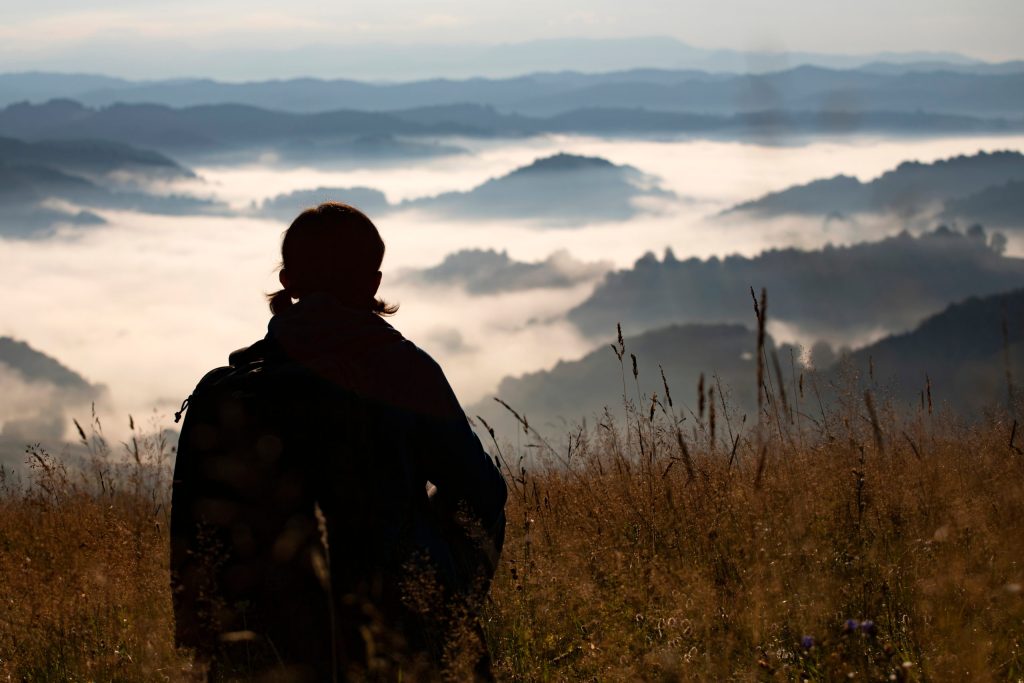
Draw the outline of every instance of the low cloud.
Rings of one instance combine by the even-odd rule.
[[[439,328],[431,331],[426,334],[423,345],[429,349],[433,349],[441,351],[444,355],[451,355],[462,354],[474,351],[476,349],[468,344],[459,330],[453,327]]]
[[[92,385],[51,359],[30,349],[27,345],[5,338],[0,338],[0,436],[24,444],[44,441],[59,441],[65,437],[73,413],[81,412],[88,413],[91,402],[105,399],[105,387]]]
[[[461,286],[471,294],[486,294],[542,288],[565,288],[596,279],[612,268],[611,261],[588,262],[577,260],[565,249],[556,251],[541,262],[525,262],[513,260],[506,251],[470,249],[456,252],[447,256],[439,265],[427,269],[406,271],[402,279],[409,282],[419,282],[429,284],[453,284]]]
[[[737,252],[751,258],[769,247],[821,248],[825,242],[841,245],[892,234],[901,227],[890,222],[822,224],[821,218],[709,221],[704,217],[744,198],[844,169],[869,178],[905,158],[938,159],[964,150],[1007,145],[1006,140],[892,140],[876,147],[817,143],[794,150],[704,141],[671,142],[546,138],[526,141],[477,143],[473,156],[438,159],[416,165],[337,170],[251,166],[197,168],[216,198],[237,209],[236,216],[162,216],[104,209],[107,224],[40,241],[0,239],[0,289],[9,293],[0,333],[27,340],[88,378],[111,386],[111,396],[101,411],[109,439],[123,438],[129,412],[138,420],[150,414],[164,425],[206,371],[226,362],[228,353],[263,336],[269,314],[263,293],[276,290],[282,223],[245,214],[251,202],[302,188],[367,186],[386,189],[392,203],[472,187],[562,149],[654,171],[677,196],[696,196],[702,204],[677,203],[669,215],[643,214],[625,223],[596,223],[574,231],[544,230],[506,220],[452,221],[407,209],[374,217],[388,245],[381,296],[403,306],[391,323],[438,358],[458,395],[468,405],[493,391],[502,377],[553,367],[561,360],[582,357],[595,346],[595,339],[564,319],[564,314],[592,294],[595,280],[581,280],[574,286],[500,290],[490,294],[471,293],[463,283],[425,284],[398,277],[400,269],[430,270],[450,255],[471,247],[499,253],[508,248],[515,263],[544,264],[561,248],[586,265],[611,260],[616,268],[628,268],[645,251],[672,247],[681,262],[690,257],[706,258]],[[725,302],[743,324],[752,324],[748,279],[736,277],[743,288]],[[769,283],[769,324],[778,323],[782,300]],[[701,289],[674,289],[677,304],[699,298]],[[88,402],[64,410],[66,428],[72,416],[87,415]],[[596,327],[600,335],[614,334],[617,317]],[[447,328],[460,332],[462,345],[449,332],[432,341],[431,334]],[[1011,233],[1008,252],[1024,252]],[[627,335],[643,329],[623,321]]]

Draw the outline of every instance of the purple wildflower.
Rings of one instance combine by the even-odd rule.
[[[804,649],[809,649],[815,646],[815,640],[813,636],[808,635],[804,635],[801,640],[801,644]]]
[[[851,618],[852,619],[848,619],[844,622],[843,631],[846,633],[851,633],[857,630],[861,625],[859,621]]]

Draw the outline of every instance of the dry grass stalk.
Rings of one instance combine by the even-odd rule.
[[[787,680],[1016,681],[1024,677],[1024,573],[1019,550],[1024,533],[1024,463],[1011,420],[1001,413],[973,426],[949,416],[900,418],[871,392],[843,407],[822,408],[822,422],[796,435],[750,427],[730,435],[728,456],[715,450],[716,437],[686,443],[663,372],[664,399],[626,406],[628,419],[617,422],[606,414],[591,430],[575,429],[567,450],[553,446],[516,412],[531,443],[516,449],[485,425],[511,489],[507,543],[482,623],[500,680]],[[23,484],[0,471],[0,586],[0,679],[25,680],[199,681],[205,675],[186,652],[173,649],[167,569],[167,452],[157,436],[136,435],[120,458],[111,455],[96,420],[80,435],[91,460],[79,469],[36,448],[27,453],[33,468]],[[448,642],[445,656],[453,676],[464,673],[480,640],[466,636]],[[374,660],[386,660],[387,639],[367,633]],[[715,383],[722,416],[729,418],[723,388]],[[430,583],[410,570],[409,584]],[[869,458],[871,442],[885,456]],[[709,390],[709,422],[716,402]]]
[[[864,399],[865,405],[868,411],[870,421],[877,450],[881,455],[885,450],[882,430],[881,428],[871,392],[868,389],[864,394]]]

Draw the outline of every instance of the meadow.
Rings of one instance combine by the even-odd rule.
[[[42,1],[0,13],[0,289],[9,292],[0,321],[0,683],[412,681],[859,681],[1024,683],[1024,391],[1024,236],[1024,52],[1012,26],[1024,24],[1024,1],[849,3],[850,9],[792,0],[719,11],[654,0],[603,4],[569,0],[479,11],[470,3],[292,3],[180,0],[172,13],[154,3]],[[325,201],[351,203],[371,217],[388,249],[376,281],[397,330],[437,362],[456,397],[420,384],[436,370],[383,328],[333,320],[331,347],[307,343],[322,331],[287,321],[275,294],[322,294],[347,308],[367,299],[359,238],[336,256],[283,260],[283,233],[301,211]],[[502,548],[485,506],[502,488],[450,412],[456,400],[509,488]],[[207,395],[191,389],[209,369],[267,354]],[[277,373],[281,350],[296,361]]]
[[[479,423],[510,484],[507,543],[482,619],[499,681],[736,680],[1021,681],[1024,671],[1024,431],[1012,412],[1003,409],[970,424],[944,411],[925,394],[914,414],[897,414],[876,386],[823,404],[816,377],[802,377],[788,389],[773,382],[762,350],[760,415],[739,416],[729,409],[728,392],[710,377],[693,402],[665,383],[657,396],[639,396],[631,351],[620,344],[612,349],[622,361],[623,394],[590,426],[581,425],[557,446],[545,441],[522,416],[519,434],[495,434]],[[173,446],[160,431],[147,435],[130,422],[131,439],[112,445],[96,417],[78,432],[87,456],[76,465],[33,446],[25,451],[30,470],[24,480],[6,472],[0,487],[0,676],[10,681],[189,681],[206,677],[187,651],[175,651],[168,577],[168,497]]]

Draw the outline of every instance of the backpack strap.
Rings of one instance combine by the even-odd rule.
[[[234,371],[236,368],[229,366],[222,366],[214,369],[206,373],[199,382],[193,391],[183,401],[178,411],[174,412],[174,423],[179,423],[187,410],[190,403],[194,396],[217,383],[220,379]]]
[[[239,367],[258,362],[279,362],[287,359],[281,346],[272,339],[264,338],[247,347],[236,350],[229,355],[229,364],[233,367]]]
[[[286,359],[282,350],[278,344],[268,339],[262,339],[249,346],[235,351],[229,354],[229,365],[216,368],[205,374],[190,395],[184,399],[178,411],[174,412],[174,424],[179,423],[186,412],[191,401],[196,394],[217,383],[222,379],[237,369],[257,363],[278,362]]]

